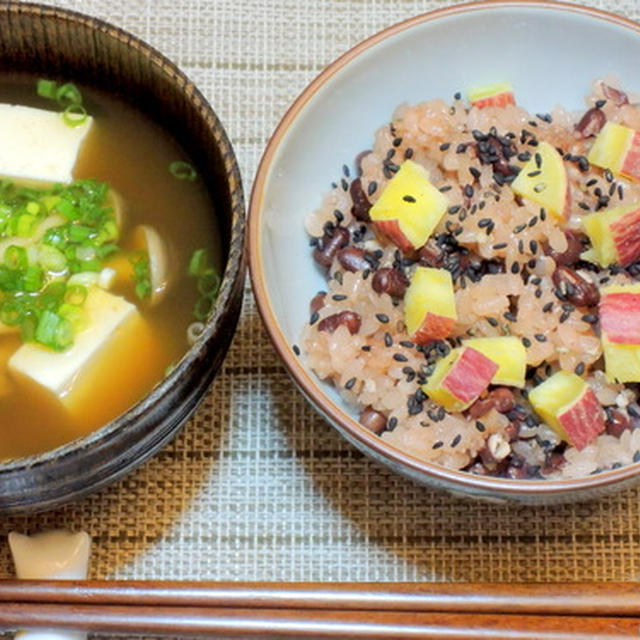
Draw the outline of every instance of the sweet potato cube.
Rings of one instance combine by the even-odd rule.
[[[599,211],[588,215],[583,220],[583,224],[592,244],[592,248],[584,254],[584,258],[595,262],[605,267],[616,262],[625,267],[640,259],[640,207],[636,204]]]
[[[564,220],[566,216],[567,206],[569,195],[567,175],[562,157],[554,147],[546,141],[542,141],[538,146],[534,155],[522,168],[510,187],[517,194],[539,204],[559,219]]]
[[[520,339],[514,336],[499,336],[493,337],[472,338],[464,341],[462,345],[471,347],[489,358],[499,366],[491,381],[492,384],[506,385],[521,388],[525,386],[526,363],[527,357],[526,350]]]
[[[614,382],[640,382],[640,283],[629,285],[613,285],[602,289],[599,310],[600,314],[601,338],[605,360],[605,372],[608,380]]]
[[[404,298],[405,308],[405,322],[408,333],[413,341],[419,344],[425,344],[432,340],[444,338],[450,334],[455,326],[457,318],[453,285],[451,274],[445,269],[428,268],[419,266],[414,273]]]
[[[497,364],[478,351],[468,346],[464,346],[453,350],[444,358],[439,361],[434,371],[422,389],[429,397],[449,411],[462,411],[472,404],[488,386],[498,368]]]
[[[585,380],[576,374],[560,370],[533,389],[529,394],[529,399],[534,409],[561,438],[578,449],[582,449],[596,438],[605,428],[605,418],[603,409],[594,392]]]
[[[427,170],[420,165],[410,160],[406,160],[395,175],[387,184],[379,199],[370,209],[369,214],[376,227],[404,252],[422,247],[438,224],[446,211],[448,204],[447,198],[435,187],[431,184]]]
[[[501,82],[472,88],[468,93],[468,97],[471,104],[479,109],[490,106],[497,107],[504,107],[510,105],[515,105],[515,100],[513,90],[511,84],[507,82]]]
[[[640,181],[640,132],[620,124],[611,122],[607,122],[599,134],[588,156],[589,163],[607,169],[636,181]]]

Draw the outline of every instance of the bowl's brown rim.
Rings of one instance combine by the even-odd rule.
[[[503,8],[534,8],[575,13],[629,28],[640,35],[640,25],[629,19],[598,9],[553,0],[483,0],[439,9],[416,16],[388,27],[361,42],[330,63],[303,91],[288,109],[273,133],[259,164],[253,185],[248,212],[249,273],[258,309],[273,344],[295,382],[329,420],[341,426],[359,443],[393,465],[400,465],[419,475],[428,477],[451,488],[456,487],[463,491],[471,489],[475,492],[518,498],[523,496],[538,497],[567,493],[600,489],[636,476],[640,469],[640,463],[582,478],[544,481],[536,480],[519,480],[485,477],[450,469],[422,461],[388,444],[365,428],[331,401],[320,388],[319,383],[301,364],[279,326],[267,293],[264,274],[259,230],[265,186],[275,155],[287,131],[305,106],[324,84],[359,55],[387,38],[422,24],[465,13]]]
[[[173,62],[156,48],[126,30],[100,18],[69,9],[19,0],[0,0],[0,12],[31,15],[40,18],[51,18],[80,24],[87,28],[100,31],[128,46],[135,48],[166,73],[179,90],[191,101],[202,114],[219,147],[229,185],[230,208],[231,218],[229,222],[230,235],[228,255],[214,312],[208,319],[204,329],[193,346],[189,348],[169,374],[145,396],[125,412],[95,431],[54,449],[41,453],[14,459],[0,465],[0,474],[51,463],[57,459],[71,455],[96,441],[115,437],[124,424],[140,417],[162,396],[171,389],[183,372],[202,356],[205,344],[214,339],[222,331],[227,312],[235,300],[238,279],[245,281],[246,251],[245,207],[241,174],[235,154],[225,128],[211,105],[192,80]]]

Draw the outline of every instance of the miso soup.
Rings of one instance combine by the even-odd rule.
[[[106,94],[82,87],[62,88],[61,83],[37,84],[37,78],[6,74],[0,78],[0,103],[53,111],[71,128],[86,127],[73,164],[70,184],[17,174],[39,162],[13,141],[13,121],[3,128],[1,117],[34,116],[32,111],[0,109],[0,132],[5,131],[0,159],[20,170],[8,175],[0,160],[0,461],[46,451],[93,431],[127,410],[161,381],[170,367],[183,355],[214,302],[221,268],[221,254],[210,194],[180,145],[155,123],[130,106]],[[36,142],[41,163],[55,134],[44,126]],[[54,157],[64,158],[65,149],[49,149]]]

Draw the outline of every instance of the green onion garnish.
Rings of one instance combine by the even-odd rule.
[[[169,168],[170,173],[176,178],[181,180],[194,181],[197,177],[197,173],[192,165],[184,161],[174,161],[170,163]]]
[[[37,82],[37,94],[42,97],[55,100],[56,98],[57,83],[54,81],[43,79],[39,79]]]
[[[75,85],[71,83],[65,83],[56,89],[55,98],[60,105],[60,106],[67,107],[75,105],[81,105],[83,101],[81,93]]]
[[[142,250],[134,252],[129,256],[129,260],[133,267],[134,271],[133,277],[135,284],[135,292],[139,299],[143,300],[147,299],[151,296],[152,290],[150,276],[149,256],[147,252]]]
[[[193,253],[189,263],[188,271],[190,275],[197,278],[197,290],[201,294],[194,307],[194,315],[198,321],[205,321],[216,301],[221,282],[219,272],[211,265],[211,259],[209,249],[197,249]]]
[[[71,104],[65,108],[62,114],[63,119],[66,124],[71,127],[76,127],[82,125],[87,120],[88,116],[86,109],[80,104]]]
[[[109,186],[96,180],[78,180],[69,185],[55,185],[49,188],[27,188],[19,186],[9,180],[0,180],[0,240],[22,238],[9,244],[0,255],[0,322],[19,327],[24,341],[35,341],[57,350],[67,349],[86,320],[83,308],[88,292],[85,286],[67,284],[68,279],[74,274],[100,271],[104,266],[104,260],[119,248],[113,241],[117,239],[118,231],[114,213],[108,202]],[[51,216],[63,216],[37,240],[36,231]]]

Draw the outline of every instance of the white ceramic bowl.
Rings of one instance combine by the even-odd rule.
[[[533,112],[547,112],[557,103],[571,109],[582,109],[593,79],[615,73],[632,92],[639,92],[640,27],[631,21],[592,9],[568,4],[523,1],[517,2],[484,2],[460,5],[420,16],[391,27],[355,47],[333,63],[305,89],[281,121],[266,150],[255,181],[249,216],[250,269],[258,306],[276,348],[301,390],[340,432],[368,454],[413,479],[460,494],[532,502],[555,502],[589,498],[630,484],[640,479],[640,464],[580,479],[559,481],[520,481],[471,475],[422,462],[386,444],[357,423],[357,415],[345,405],[331,387],[318,381],[291,351],[308,316],[309,301],[315,292],[325,287],[324,278],[313,262],[303,224],[305,216],[319,205],[331,182],[338,178],[343,164],[351,165],[356,154],[372,145],[374,132],[390,120],[395,107],[402,102],[417,102],[438,97],[448,99],[471,86],[506,80],[512,82],[518,102]]]

